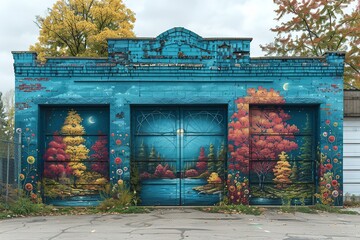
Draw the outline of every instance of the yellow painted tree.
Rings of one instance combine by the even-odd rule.
[[[81,136],[85,134],[85,130],[81,123],[83,119],[80,116],[75,110],[70,110],[64,122],[61,132],[63,135],[67,135],[63,139],[63,141],[66,145],[65,153],[69,155],[71,161],[68,165],[72,170],[72,174],[74,178],[74,185],[76,188],[76,183],[79,178],[83,175],[86,170],[86,166],[81,162],[89,158],[88,154],[90,150],[84,145],[85,139]]]
[[[293,182],[290,180],[290,176],[292,172],[290,163],[288,161],[288,155],[283,151],[277,156],[279,156],[279,160],[275,166],[273,170],[275,177],[273,180],[277,185],[275,186],[280,189],[285,188],[289,184]]]
[[[30,50],[37,52],[40,60],[44,61],[46,56],[50,56],[54,57],[61,56],[79,56],[94,57],[107,55],[107,38],[121,38],[134,37],[133,29],[135,20],[135,14],[125,6],[122,0],[58,0],[48,12],[45,17],[37,16],[35,22],[40,29],[39,41],[30,47]]]

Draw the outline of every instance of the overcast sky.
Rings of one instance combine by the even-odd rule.
[[[184,27],[198,34],[203,37],[252,37],[251,50],[251,56],[260,56],[264,55],[259,48],[259,44],[264,44],[272,41],[274,34],[269,29],[274,26],[274,5],[272,0],[124,0],[127,6],[136,13],[135,34],[140,37],[155,37],[165,31],[173,27]],[[36,14],[44,16],[47,8],[51,8],[57,0],[0,0],[0,91],[5,92],[14,87],[13,61],[11,51],[19,51],[28,50],[30,45],[36,42],[38,36],[39,30],[34,22]]]

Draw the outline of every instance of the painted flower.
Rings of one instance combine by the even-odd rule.
[[[333,161],[334,163],[338,163],[338,159],[336,158],[334,158]]]
[[[331,183],[332,186],[337,186],[338,185],[338,181],[336,180],[332,180]]]
[[[123,183],[124,183],[122,179],[120,179],[117,181],[118,185],[123,185]]]
[[[244,192],[245,194],[249,194],[249,190],[247,189],[245,189]]]
[[[27,159],[28,164],[32,165],[33,164],[35,163],[35,158],[32,156],[28,156]]]
[[[336,151],[338,150],[338,146],[334,145],[336,146],[333,146],[333,150]]]
[[[330,189],[331,188],[331,184],[329,183],[327,183],[326,186],[327,189]]]
[[[327,132],[323,132],[323,136],[326,137],[328,136],[328,133]]]
[[[118,139],[115,141],[116,145],[121,145],[122,143],[123,142],[119,139]]]
[[[325,166],[327,170],[331,170],[333,167],[333,165],[329,163],[325,165]]]
[[[121,169],[117,169],[116,172],[117,175],[122,175],[123,174],[123,170]]]
[[[324,192],[323,195],[324,198],[327,198],[328,196],[328,192]]]
[[[33,190],[33,185],[31,183],[27,183],[26,185],[25,183],[25,190],[29,191],[29,192]]]
[[[334,127],[338,127],[338,122],[334,122],[333,125]]]
[[[116,157],[114,161],[116,164],[121,164],[122,163],[122,159],[120,157]]]
[[[234,192],[235,190],[235,186],[231,185],[229,188],[230,193],[231,192]]]
[[[112,153],[110,154],[113,154],[115,153],[115,150],[113,149],[112,148],[110,152]]]
[[[129,168],[125,167],[123,169],[125,172],[129,170],[127,169]]]
[[[338,175],[337,174],[335,178],[337,179],[340,179],[340,176]]]
[[[324,150],[328,150],[329,148],[329,146],[325,145],[324,148]]]
[[[24,174],[20,174],[19,177],[20,181],[23,181],[25,179],[25,175]]]
[[[116,135],[113,133],[111,133],[111,136],[114,137]]]
[[[330,124],[330,120],[326,120],[325,122],[328,126]]]
[[[333,143],[335,140],[335,136],[332,135],[328,137],[328,141],[331,143]]]
[[[339,196],[339,192],[336,190],[335,189],[332,193],[333,198],[334,197],[338,197]]]
[[[32,197],[30,198],[34,200],[37,199],[37,195],[35,193],[31,193],[30,197]]]

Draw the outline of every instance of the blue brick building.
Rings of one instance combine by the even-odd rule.
[[[38,63],[34,52],[13,52],[16,84],[16,127],[22,129],[22,171],[18,179],[26,192],[34,198],[41,197],[44,202],[60,205],[96,205],[106,191],[117,186],[126,186],[136,191],[142,205],[212,205],[225,200],[237,204],[280,204],[284,202],[312,204],[319,202],[326,204],[342,205],[342,193],[343,64],[344,53],[330,52],[321,57],[314,58],[298,57],[272,57],[250,58],[250,38],[204,38],[184,28],[173,28],[154,38],[108,39],[108,58],[86,58],[74,57],[48,58],[46,64]]]

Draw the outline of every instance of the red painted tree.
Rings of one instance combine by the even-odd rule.
[[[260,189],[263,189],[263,184],[267,175],[272,172],[273,169],[276,164],[276,157],[282,152],[289,152],[298,148],[297,143],[293,141],[294,135],[300,130],[295,126],[285,122],[292,117],[280,108],[272,108],[270,109],[255,109],[251,111],[251,127],[250,127],[252,135],[251,140],[251,150],[250,154],[252,159],[251,170],[256,173],[259,179],[259,185]]]
[[[251,124],[249,116],[249,104],[284,104],[285,100],[281,97],[279,93],[273,89],[268,90],[260,87],[257,90],[253,88],[247,90],[248,96],[236,100],[237,110],[232,116],[229,125],[229,150],[231,155],[229,167],[230,170],[237,170],[245,174],[249,172],[249,162],[250,156],[253,161],[250,170],[256,173],[259,179],[259,183],[261,190],[263,187],[263,183],[266,177],[272,170],[276,163],[274,160],[282,151],[288,152],[297,148],[298,146],[293,140],[294,134],[299,131],[296,126],[287,124],[286,121],[290,119],[290,115],[285,113],[281,108],[264,110],[265,109],[253,109],[251,112]],[[252,134],[251,143],[251,153],[249,147],[250,143],[249,139],[250,135],[250,129]]]
[[[60,177],[62,177],[70,175],[72,170],[71,169],[68,165],[67,161],[69,160],[70,156],[65,152],[66,146],[66,145],[63,141],[63,137],[59,136],[55,133],[52,141],[50,141],[43,157],[45,161],[44,168],[44,176],[49,178],[56,179],[58,182]]]
[[[92,161],[96,161],[96,163],[93,163],[91,166],[92,171],[98,172],[104,176],[108,176],[108,165],[107,163],[109,158],[109,154],[107,146],[108,142],[107,137],[105,136],[99,136],[97,141],[93,144],[91,148],[91,149],[95,152],[89,156]]]
[[[207,160],[208,160],[205,154],[205,150],[204,147],[201,147],[200,149],[200,153],[198,159],[198,161],[196,165],[196,169],[197,169],[199,173],[202,173],[206,171],[207,169]]]

